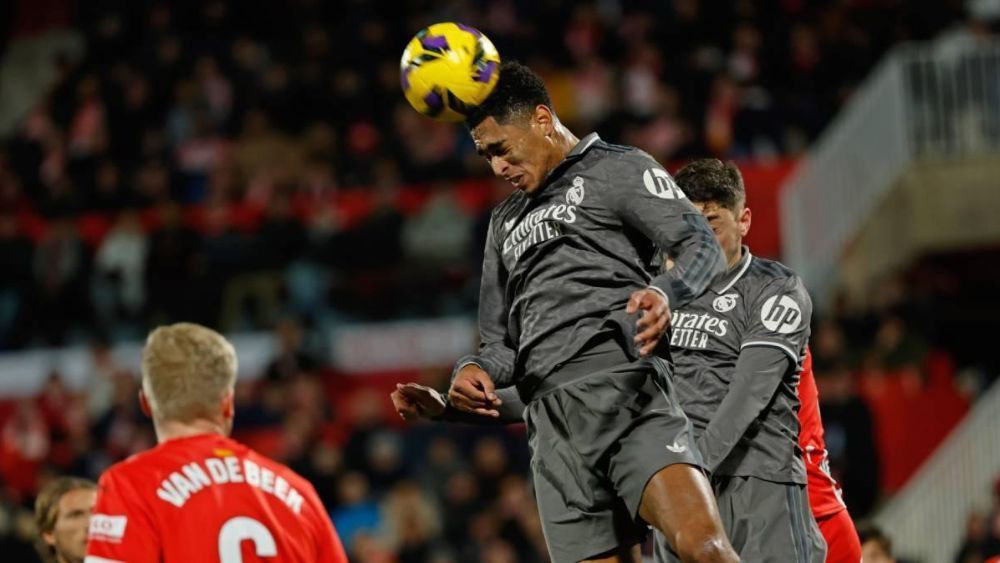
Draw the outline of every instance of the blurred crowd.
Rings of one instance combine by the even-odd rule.
[[[188,318],[227,330],[270,328],[283,308],[317,323],[340,317],[432,316],[471,309],[488,206],[504,195],[504,187],[486,183],[472,203],[454,194],[465,179],[487,174],[461,127],[429,121],[410,109],[399,94],[398,59],[401,46],[419,27],[441,19],[473,23],[489,34],[506,57],[522,59],[545,76],[560,115],[576,132],[596,130],[609,140],[638,145],[663,161],[703,155],[759,157],[798,151],[811,142],[886,49],[898,41],[924,38],[964,20],[960,2],[911,3],[890,1],[646,2],[426,2],[212,1],[194,3],[52,2],[13,4],[12,23],[61,12],[86,41],[83,57],[61,57],[55,84],[0,146],[0,349],[78,341],[95,331],[110,339],[134,338],[154,323]],[[415,183],[428,203],[413,214],[404,205]]]
[[[985,560],[996,561],[1000,556],[1000,475],[997,475],[990,498],[992,503],[988,509],[983,511],[975,510],[970,512],[966,526],[965,537],[959,550],[954,559],[954,563],[979,563]]]
[[[446,367],[419,372],[364,376],[335,374],[322,358],[328,357],[296,320],[284,317],[276,331],[277,352],[260,375],[238,384],[235,437],[291,466],[314,484],[355,561],[368,562],[546,561],[545,550],[528,476],[526,439],[522,427],[478,427],[429,423],[404,425],[393,411],[387,395],[397,381],[413,380],[445,391],[450,373]],[[964,413],[969,400],[958,388],[951,357],[932,344],[933,336],[911,320],[918,302],[896,282],[887,283],[879,305],[860,314],[845,308],[818,322],[811,342],[832,473],[843,486],[845,499],[855,519],[864,520],[891,491],[892,465],[911,471],[924,459],[897,459],[891,448],[928,455]],[[90,375],[80,391],[71,390],[54,371],[39,396],[0,403],[0,549],[31,562],[31,501],[39,487],[53,476],[69,474],[96,478],[109,464],[155,445],[152,425],[138,412],[136,366],[118,364],[104,343],[91,346]],[[910,422],[884,418],[895,414],[887,405],[901,405],[923,420],[920,436],[908,431],[899,437],[884,431],[891,426],[913,427]],[[979,553],[993,545],[980,516],[970,521],[969,553]],[[932,403],[937,415],[927,422],[923,400]]]
[[[293,313],[319,329],[338,321],[436,317],[474,311],[489,206],[462,206],[452,185],[441,185],[402,194],[390,189],[366,199],[354,217],[343,216],[334,205],[315,206],[283,196],[270,197],[266,206],[236,206],[217,201],[186,209],[169,200],[147,211],[124,210],[115,217],[52,217],[29,234],[31,224],[22,217],[0,209],[0,350],[85,342],[94,336],[114,341],[140,338],[148,326],[186,319],[231,331],[271,329],[282,314]],[[490,181],[472,188],[478,200],[505,193]],[[400,194],[420,198],[419,209],[406,211]]]
[[[426,120],[407,107],[398,90],[398,55],[409,37],[428,22],[455,20],[475,24],[492,38],[504,57],[521,59],[545,76],[559,114],[577,133],[597,129],[606,139],[640,146],[664,161],[710,154],[730,158],[796,153],[813,140],[884,51],[897,41],[926,38],[962,19],[961,2],[838,1],[626,2],[490,1],[415,2],[223,1],[153,4],[123,1],[72,3],[71,22],[87,39],[84,58],[60,60],[57,84],[0,146],[0,349],[85,342],[91,346],[91,376],[83,392],[70,390],[55,372],[39,396],[0,404],[0,552],[13,561],[33,561],[30,503],[39,486],[57,473],[96,477],[111,463],[155,444],[151,424],[137,411],[135,366],[116,365],[107,342],[141,338],[150,325],[184,319],[231,331],[277,328],[281,350],[263,375],[238,387],[237,436],[296,469],[314,483],[355,560],[367,562],[545,561],[546,556],[527,474],[524,430],[400,424],[388,408],[388,382],[333,375],[303,337],[341,320],[436,316],[474,311],[487,211],[508,189],[486,179],[468,187],[465,179],[486,174],[462,128]],[[939,321],[941,298],[959,300],[955,287],[915,294],[912,283],[888,283],[877,303],[840,308],[816,325],[812,344],[832,469],[856,518],[870,514],[897,470],[882,458],[896,437],[878,432],[878,417],[894,415],[886,393],[947,404],[959,415],[985,381],[958,368],[972,364],[948,340],[958,319]],[[970,521],[970,550],[982,549],[998,519]],[[439,389],[447,385],[447,371],[429,371],[412,377]]]
[[[677,0],[673,2],[453,1],[448,3],[296,0],[292,2],[212,0],[198,3],[52,2],[18,2],[20,11],[42,10],[64,3],[73,26],[85,36],[86,55],[60,59],[57,83],[0,150],[0,200],[58,214],[83,209],[115,209],[173,199],[185,202],[268,197],[275,192],[306,191],[320,196],[343,187],[381,186],[459,178],[484,173],[462,128],[424,119],[406,105],[399,92],[399,54],[411,35],[429,22],[454,20],[478,26],[491,37],[504,57],[521,59],[545,77],[560,117],[576,132],[596,130],[609,140],[640,146],[662,161],[708,154],[729,158],[799,152],[817,135],[885,51],[896,42],[929,38],[944,28],[964,21],[962,2],[834,1],[808,2],[785,0],[720,2]]]

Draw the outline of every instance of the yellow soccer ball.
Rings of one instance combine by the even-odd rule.
[[[450,22],[431,25],[417,33],[408,44],[403,53],[400,65],[402,91],[410,105],[419,112],[435,119],[455,122],[464,120],[469,110],[483,102],[495,87],[499,75],[500,57],[493,43],[482,33],[476,29],[460,23]]]

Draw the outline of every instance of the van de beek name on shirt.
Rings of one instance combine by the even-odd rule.
[[[202,464],[193,462],[172,473],[162,481],[156,493],[159,498],[179,508],[183,506],[194,494],[210,486],[231,483],[246,483],[276,497],[297,514],[300,514],[304,498],[296,489],[292,488],[286,480],[269,469],[262,467],[249,459],[241,460],[235,457],[228,456],[223,458],[213,457],[205,459]]]

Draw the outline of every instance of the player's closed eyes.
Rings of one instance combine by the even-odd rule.
[[[504,144],[494,143],[488,146],[484,149],[480,149],[477,151],[479,155],[485,159],[488,163],[492,164],[492,159],[495,157],[503,157],[509,154],[509,147]]]

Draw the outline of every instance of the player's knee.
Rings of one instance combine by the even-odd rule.
[[[686,535],[682,534],[678,536],[675,548],[681,560],[687,563],[737,563],[739,560],[723,533],[695,534]]]

